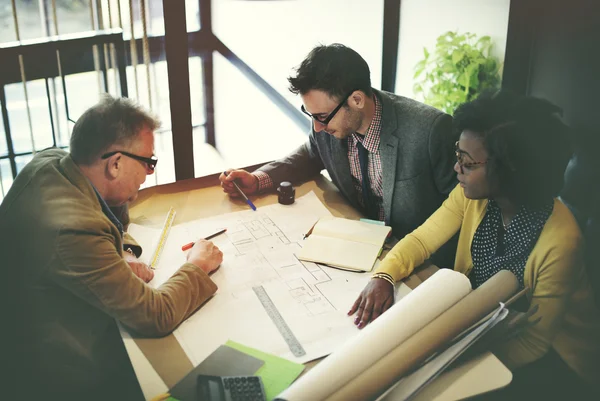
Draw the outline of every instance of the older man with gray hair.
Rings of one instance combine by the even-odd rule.
[[[56,148],[39,152],[17,177],[0,207],[0,253],[3,263],[3,337],[3,365],[11,368],[3,392],[7,390],[14,400],[50,399],[71,400],[141,399],[142,395],[118,332],[116,321],[145,336],[162,336],[171,332],[218,289],[208,276],[222,262],[222,252],[209,241],[198,241],[189,252],[186,263],[160,288],[154,289],[143,282],[151,280],[153,272],[135,258],[141,254],[141,248],[123,230],[123,225],[110,208],[125,205],[136,198],[140,186],[154,170],[157,160],[154,156],[154,130],[160,125],[156,119],[130,100],[112,98],[106,94],[99,103],[86,111],[74,126],[69,153]]]

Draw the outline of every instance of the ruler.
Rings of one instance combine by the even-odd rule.
[[[156,246],[149,263],[150,268],[155,269],[157,265],[165,245],[169,232],[174,220],[176,213],[176,211],[171,207],[168,212]]]
[[[269,296],[263,286],[257,286],[252,288],[265,310],[288,345],[294,356],[299,357],[307,354],[306,352],[285,321]]]

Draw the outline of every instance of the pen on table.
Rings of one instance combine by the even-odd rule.
[[[203,238],[206,240],[210,239],[227,231],[226,227],[225,229],[220,229],[220,230],[205,237]],[[183,247],[182,245],[182,251],[185,251],[192,248],[194,246],[195,242],[191,242],[187,244],[186,243]]]
[[[317,219],[317,222],[314,223],[306,234],[303,234],[303,238],[302,238],[303,240],[307,238],[312,234],[313,230],[316,225],[318,221]]]
[[[250,206],[252,210],[256,211],[257,208],[245,194],[234,180],[232,181],[231,181],[239,194],[243,197],[247,204]],[[226,177],[230,174],[226,171],[224,171],[224,174]]]

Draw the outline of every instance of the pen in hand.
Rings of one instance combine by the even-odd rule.
[[[227,229],[226,228],[218,231],[209,235],[204,238],[206,240],[208,240],[227,231]],[[185,251],[190,249],[194,246],[195,242],[191,242],[182,246],[182,251]]]
[[[257,208],[256,207],[252,202],[245,194],[234,180],[232,181],[231,181],[234,186],[239,194],[243,197],[246,202],[251,208],[252,210],[256,211]],[[226,171],[224,171],[223,173],[226,177],[230,174]]]

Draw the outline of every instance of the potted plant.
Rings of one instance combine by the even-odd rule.
[[[450,31],[438,36],[434,54],[424,48],[424,58],[416,64],[414,77],[415,81],[413,88],[415,95],[420,96],[424,102],[451,115],[458,105],[473,99],[484,90],[500,87],[500,62],[489,54],[493,45],[490,36],[483,36],[479,38],[474,34],[470,33],[459,34]]]

